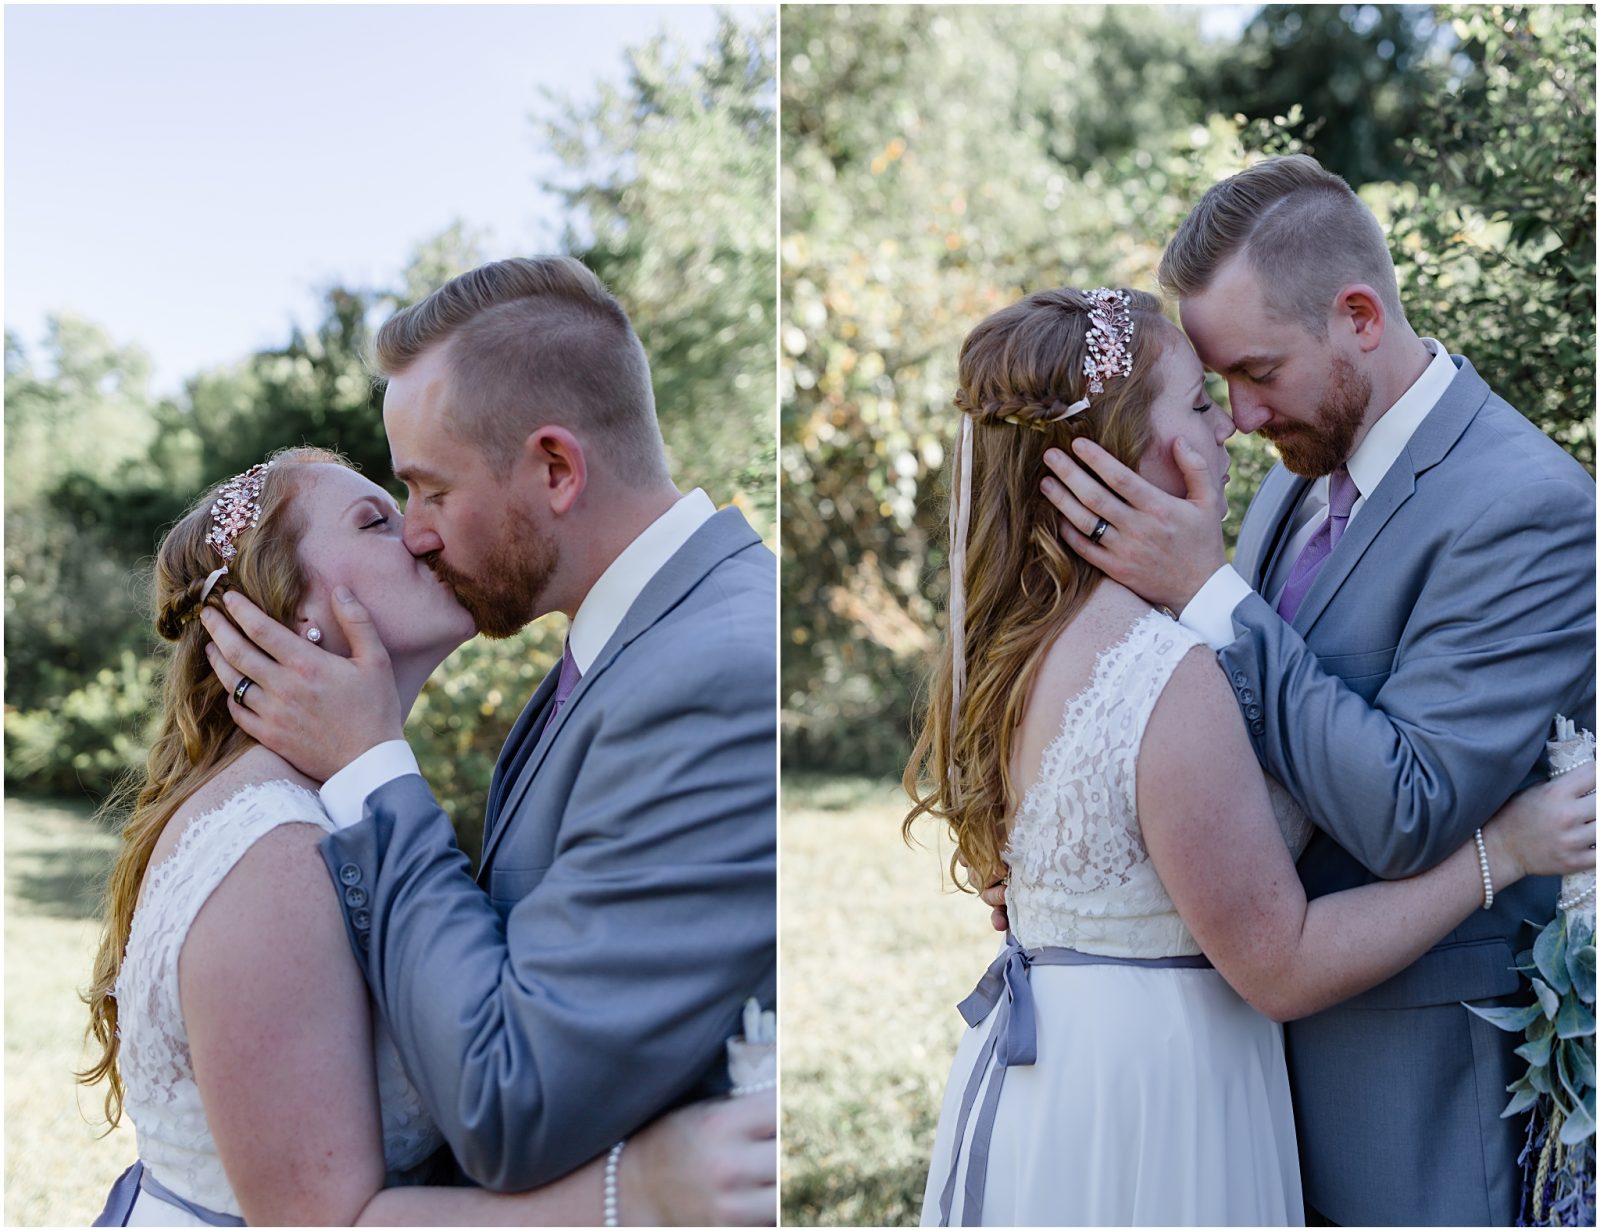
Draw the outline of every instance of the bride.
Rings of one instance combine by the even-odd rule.
[[[963,417],[952,507],[950,642],[904,785],[914,802],[904,830],[925,813],[947,821],[973,884],[988,884],[1009,869],[1007,945],[961,1010],[968,1023],[943,1102],[921,1221],[941,1225],[1299,1225],[1304,1215],[1280,1023],[1336,1003],[1406,967],[1484,903],[1487,887],[1592,867],[1594,767],[1516,797],[1464,847],[1427,873],[1307,901],[1294,866],[1310,823],[1256,765],[1233,694],[1204,642],[1072,554],[1057,538],[1055,509],[1038,496],[1044,451],[1085,435],[1168,492],[1186,490],[1171,455],[1181,439],[1226,483],[1232,422],[1206,398],[1202,368],[1187,340],[1148,293],[1108,289],[1040,292],[985,319],[963,343],[956,405]]]
[[[474,632],[473,619],[402,541],[400,512],[389,495],[328,451],[287,450],[207,493],[163,540],[156,561],[157,632],[172,644],[157,735],[125,822],[106,894],[104,932],[87,1001],[99,1056],[79,1080],[108,1083],[104,1109],[113,1127],[125,1111],[135,1123],[140,1161],[117,1183],[99,1225],[375,1224],[560,1225],[595,1223],[614,1204],[621,1222],[698,1224],[771,1220],[776,1164],[773,1096],[708,1101],[675,1111],[639,1132],[608,1173],[601,1158],[536,1191],[505,1195],[467,1187],[390,1186],[444,1144],[402,1068],[383,1021],[375,1019],[317,843],[331,828],[312,782],[235,727],[208,658],[200,610],[236,588],[273,616],[334,652],[348,653],[330,607],[336,586],[360,594],[390,655],[402,703],[409,709],[430,673]]]

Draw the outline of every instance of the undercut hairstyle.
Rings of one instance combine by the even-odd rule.
[[[1295,321],[1316,337],[1325,337],[1333,300],[1342,288],[1358,282],[1372,286],[1390,315],[1404,320],[1393,263],[1382,227],[1347,183],[1305,154],[1266,159],[1212,186],[1183,222],[1163,254],[1157,277],[1164,290],[1181,299],[1205,292],[1223,265],[1241,251],[1259,280],[1269,309]]]
[[[445,429],[478,448],[498,475],[508,474],[530,433],[545,425],[560,425],[600,452],[620,480],[643,484],[669,478],[646,354],[623,308],[590,269],[572,257],[549,256],[496,261],[459,275],[385,322],[376,336],[373,367],[382,380],[402,373],[425,353],[442,346],[449,382]]]

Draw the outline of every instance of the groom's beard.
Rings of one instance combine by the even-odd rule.
[[[1316,424],[1261,428],[1261,434],[1274,443],[1286,468],[1302,477],[1317,478],[1329,474],[1348,461],[1372,397],[1372,381],[1344,356],[1336,356],[1330,370],[1330,386],[1316,412]]]
[[[541,534],[535,523],[519,510],[508,509],[498,540],[473,576],[456,571],[435,555],[428,557],[427,564],[472,616],[480,633],[492,639],[504,639],[520,631],[540,610],[538,605],[559,560],[559,551],[554,537]]]

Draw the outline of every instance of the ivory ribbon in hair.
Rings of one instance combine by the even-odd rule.
[[[950,522],[950,591],[948,615],[952,654],[951,745],[953,750],[959,718],[961,698],[965,681],[965,563],[971,504],[972,436],[971,416],[963,413],[960,424],[956,482],[957,494],[951,505]]]
[[[196,609],[204,605],[210,593],[220,578],[229,572],[229,567],[225,564],[210,572],[203,586],[195,605]]]

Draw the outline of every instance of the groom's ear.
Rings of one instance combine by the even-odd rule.
[[[1334,320],[1351,334],[1361,352],[1372,352],[1381,344],[1386,320],[1386,312],[1382,299],[1371,286],[1364,284],[1352,284],[1342,289],[1336,298],[1334,306]]]
[[[555,425],[546,425],[537,429],[526,438],[521,461],[535,489],[536,496],[547,501],[551,512],[559,516],[569,512],[582,494],[587,482],[587,465],[583,447],[574,434],[565,428]]]

